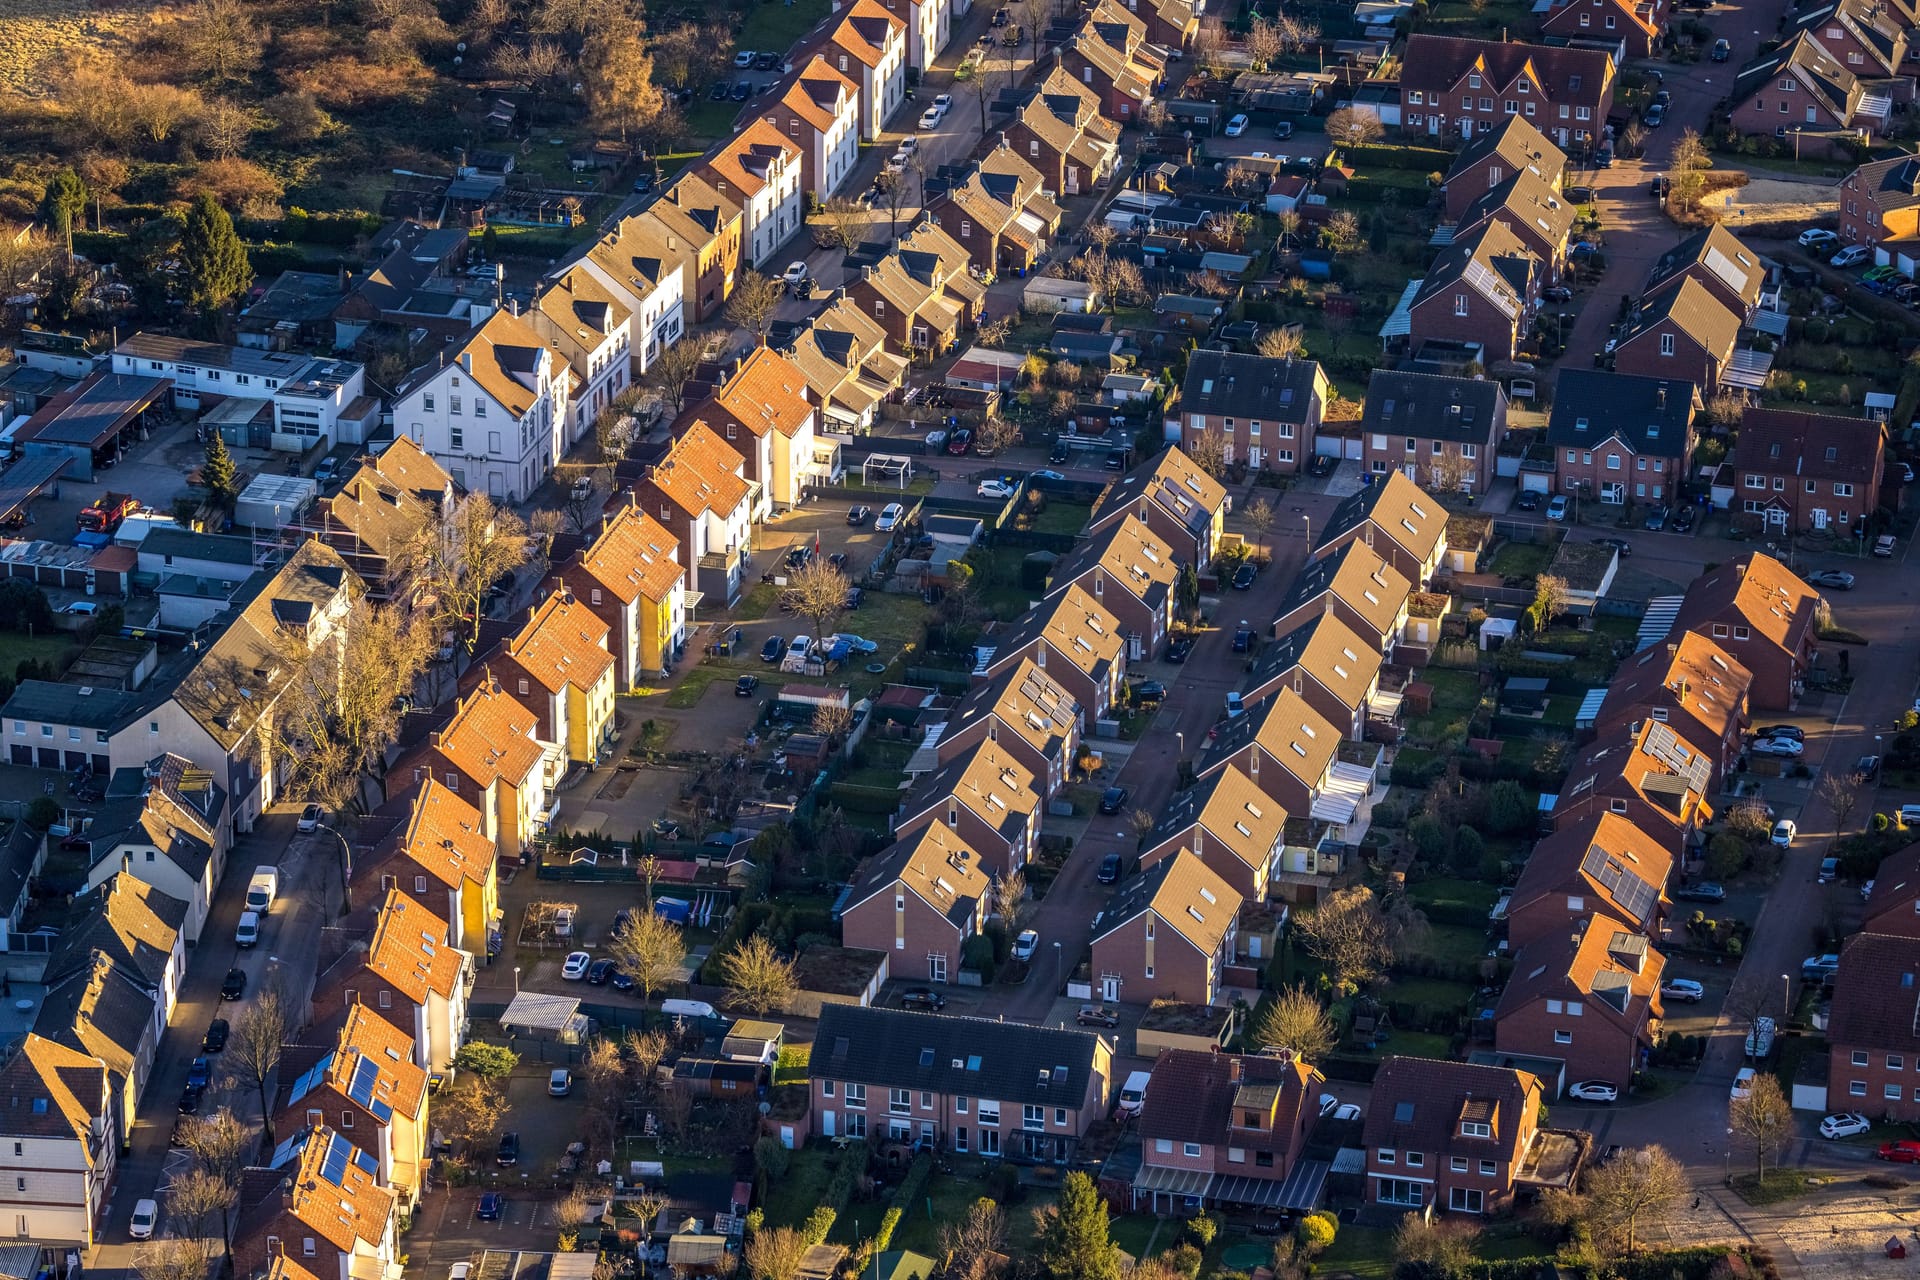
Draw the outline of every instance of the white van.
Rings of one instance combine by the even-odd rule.
[[[236,945],[242,948],[250,948],[256,946],[259,939],[260,913],[249,909],[240,916],[235,937]]]
[[[1118,1096],[1118,1109],[1124,1114],[1130,1116],[1138,1116],[1141,1112],[1144,1100],[1144,1093],[1150,1081],[1151,1073],[1147,1071],[1133,1071],[1125,1082]]]
[[[693,1019],[713,1019],[719,1016],[715,1008],[709,1002],[686,999],[667,999],[662,1002],[662,1011],[666,1016]]]
[[[257,866],[251,878],[245,901],[246,910],[253,912],[266,913],[277,896],[277,869],[270,866]]]
[[[147,1240],[153,1236],[158,1219],[158,1207],[155,1199],[145,1198],[137,1201],[132,1214],[129,1229],[130,1236],[137,1240]]]

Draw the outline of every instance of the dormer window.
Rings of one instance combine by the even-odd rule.
[[[1473,1121],[1462,1121],[1460,1128],[1461,1136],[1472,1138],[1491,1138],[1491,1125],[1485,1122]]]

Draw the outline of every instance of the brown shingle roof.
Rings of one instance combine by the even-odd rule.
[[[432,741],[439,752],[483,789],[497,777],[520,786],[538,765],[544,750],[534,737],[536,722],[532,715],[488,678],[457,704],[454,715]]]
[[[1512,1163],[1516,1160],[1521,1127],[1541,1102],[1542,1088],[1538,1078],[1516,1069],[1395,1055],[1386,1059],[1377,1072],[1362,1135],[1366,1148],[1392,1148],[1431,1152],[1471,1152]],[[1486,1122],[1492,1125],[1491,1138],[1464,1138],[1459,1131],[1463,1118]]]
[[[1588,917],[1578,938],[1556,933],[1543,934],[1522,948],[1516,956],[1512,977],[1495,1011],[1496,1022],[1543,998],[1581,1000],[1593,1014],[1638,1031],[1647,1019],[1661,1017],[1658,992],[1665,960],[1631,927],[1600,912]]]
[[[485,833],[483,814],[436,780],[427,778],[413,798],[410,815],[400,839],[400,847],[407,857],[451,890],[465,883],[484,887],[492,873],[496,849]]]
[[[730,189],[750,196],[760,191],[768,182],[771,169],[781,163],[799,165],[801,157],[799,147],[764,119],[757,118],[699,163],[724,194]]]
[[[1261,1056],[1225,1054],[1169,1048],[1155,1060],[1138,1123],[1141,1138],[1147,1142],[1162,1138],[1183,1143],[1219,1144],[1226,1141],[1237,1094],[1247,1084],[1280,1087],[1274,1099],[1277,1115],[1288,1118],[1315,1096],[1322,1075],[1304,1062]],[[1291,1137],[1291,1124],[1277,1124],[1278,1136]],[[1276,1152],[1276,1168],[1287,1162]]]
[[[1692,267],[1699,266],[1715,278],[1748,307],[1757,306],[1765,278],[1765,271],[1758,254],[1746,246],[1723,225],[1716,224],[1706,230],[1690,236],[1661,257],[1650,271],[1646,292],[1650,294],[1666,286]]]
[[[614,508],[604,519],[599,536],[576,555],[580,569],[624,604],[642,598],[657,602],[665,599],[682,579],[684,570],[676,558],[679,545],[673,534],[631,500]]]
[[[1746,704],[1752,673],[1711,639],[1695,632],[1684,632],[1677,641],[1652,646],[1623,662],[1608,690],[1601,711],[1602,724],[1648,715],[1648,708],[1673,704],[1684,707],[1694,718],[1719,735],[1740,717]]]
[[[990,891],[990,881],[982,868],[979,852],[944,823],[933,821],[875,856],[864,879],[855,887],[847,908],[859,905],[880,892],[892,892],[895,885],[902,885],[963,931],[976,914],[978,903]]]
[[[1517,881],[1508,910],[1512,917],[1537,901],[1565,894],[1593,898],[1595,910],[1605,910],[1644,932],[1651,924],[1673,866],[1673,856],[1665,845],[1622,816],[1603,812],[1562,824],[1556,832],[1537,843]]]
[[[1229,764],[1173,797],[1162,812],[1158,824],[1147,838],[1147,848],[1154,849],[1176,839],[1205,857],[1216,844],[1224,846],[1246,866],[1257,869],[1266,866],[1283,831],[1288,816],[1284,807],[1261,791],[1237,765]]]
[[[1886,428],[1880,421],[1796,410],[1749,408],[1743,414],[1732,461],[1739,471],[1787,475],[1791,486],[1803,479],[1822,479],[1856,483],[1864,504],[1873,502],[1875,495],[1865,490],[1874,483],[1876,462],[1884,451]]]
[[[417,902],[409,900],[396,889],[390,889],[379,913],[379,921],[366,959],[367,968],[384,978],[416,1004],[426,1004],[429,991],[450,998],[461,980],[463,965],[462,954],[448,943],[449,925]]]
[[[984,741],[926,776],[904,803],[902,825],[932,809],[943,808],[949,800],[960,803],[1011,842],[1021,837],[1040,801],[1033,774],[995,742]]]
[[[802,68],[781,98],[781,103],[817,130],[824,133],[832,129],[836,121],[836,108],[857,99],[857,85],[838,72],[822,57],[816,54]]]
[[[796,435],[814,412],[806,394],[806,381],[799,368],[782,355],[767,347],[756,349],[714,395],[713,400],[758,437],[773,429],[788,437]]]
[[[1075,550],[1055,565],[1050,594],[1057,594],[1076,582],[1087,593],[1093,593],[1096,571],[1102,580],[1100,598],[1104,603],[1106,591],[1120,589],[1156,609],[1162,607],[1178,576],[1179,566],[1172,548],[1142,520],[1120,520],[1076,545]]]
[[[1675,285],[1643,299],[1640,306],[1624,324],[1619,341],[1620,347],[1645,335],[1656,326],[1668,320],[1716,359],[1723,362],[1730,357],[1743,319],[1694,278],[1685,276]]]
[[[983,717],[993,716],[1005,730],[1010,729],[1049,759],[1059,759],[1076,724],[1080,708],[1076,700],[1029,657],[999,678],[975,687],[955,706],[948,722],[956,733]]]
[[[1244,898],[1188,848],[1180,850],[1170,857],[1159,861],[1116,891],[1110,899],[1094,943],[1149,910],[1205,957],[1215,955],[1235,922]]]
[[[0,1072],[0,1096],[12,1098],[12,1106],[0,1110],[0,1135],[16,1138],[71,1138],[80,1141],[88,1165],[94,1164],[95,1147],[87,1140],[94,1121],[106,1105],[107,1069],[105,1062],[30,1032]]]
[[[550,351],[526,321],[504,310],[496,312],[454,350],[454,363],[471,356],[471,366],[467,371],[473,381],[516,418],[526,413],[538,400],[536,368],[543,352],[553,360],[552,378],[560,381],[570,365],[558,352]]]
[[[1819,595],[1783,565],[1764,552],[1749,552],[1691,582],[1674,625],[1675,630],[1692,630],[1714,621],[1741,623],[1783,648],[1796,651],[1813,625]]]
[[[1600,88],[1612,81],[1614,70],[1612,60],[1604,51],[1571,47],[1420,34],[1410,36],[1403,61],[1402,89],[1449,90],[1470,71],[1478,71],[1502,88],[1527,74],[1550,99],[1574,102],[1598,98]],[[1581,77],[1582,89],[1569,89],[1574,76]]]
[[[570,683],[585,693],[613,668],[613,659],[608,650],[609,626],[569,592],[555,592],[531,610],[528,620],[518,633],[503,639],[501,648],[549,691],[557,694]]]
[[[1203,776],[1250,745],[1257,745],[1268,757],[1309,787],[1318,787],[1335,757],[1341,740],[1339,731],[1289,686],[1251,706],[1221,727],[1218,737],[1204,746],[1197,769]]]
[[[1836,1047],[1865,1048],[1911,1053],[1920,1045],[1920,940],[1884,934],[1860,933],[1848,938],[1843,945],[1831,1003],[1827,1033],[1828,1043]]]
[[[733,511],[747,496],[750,488],[740,473],[745,462],[707,423],[696,420],[648,475],[648,479],[674,503],[695,516],[710,510],[723,516]]]

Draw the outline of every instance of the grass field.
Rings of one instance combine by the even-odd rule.
[[[1316,1271],[1330,1275],[1349,1274],[1359,1280],[1387,1280],[1392,1275],[1396,1262],[1392,1231],[1342,1224],[1333,1243],[1317,1260]]]
[[[1498,888],[1478,881],[1444,878],[1418,880],[1407,887],[1409,894],[1417,904],[1424,908],[1448,906],[1456,906],[1480,910],[1490,910],[1498,898]]]
[[[909,650],[917,652],[923,639],[927,610],[918,597],[877,592],[866,593],[861,609],[844,613],[833,624],[836,631],[856,634],[879,645],[876,654],[850,662],[819,683],[850,684],[857,700],[895,674]],[[689,669],[666,696],[665,706],[686,710],[698,705],[708,687],[717,681],[731,683],[741,674],[753,674],[782,683],[809,684],[809,678],[773,672],[759,663],[757,651],[740,653],[730,657],[713,657]],[[747,594],[733,612],[732,621],[758,620],[777,608],[777,589],[762,583]],[[895,671],[874,676],[864,669],[869,661],[887,662]],[[812,625],[799,617],[789,617],[789,630],[806,631]]]
[[[807,31],[829,15],[830,7],[829,0],[789,0],[783,4],[764,3],[755,7],[742,24],[736,44],[738,50],[771,51],[785,52]]]
[[[46,664],[53,670],[55,679],[63,673],[80,646],[69,633],[29,636],[9,632],[0,634],[0,668],[4,668],[4,674],[11,675],[20,662],[30,661]]]

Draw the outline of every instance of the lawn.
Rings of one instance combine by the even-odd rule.
[[[877,592],[867,593],[860,609],[843,613],[833,624],[836,631],[860,635],[880,646],[870,658],[853,660],[825,678],[824,684],[851,684],[855,700],[868,694],[889,678],[897,675],[901,660],[909,651],[920,652],[927,610],[917,596]],[[728,657],[713,656],[685,671],[665,698],[666,706],[686,710],[698,705],[708,686],[718,681],[731,683],[742,674],[761,675],[769,683],[815,683],[810,678],[772,671],[759,662],[757,650]],[[728,623],[761,619],[777,608],[777,589],[764,584],[757,585],[730,614]],[[864,669],[868,661],[887,662],[893,670],[875,676]],[[797,617],[789,617],[786,625],[793,630],[808,630],[811,624]]]
[[[1478,989],[1472,983],[1454,982],[1435,978],[1394,976],[1387,990],[1388,997],[1395,1001],[1426,1006],[1436,1009],[1462,1009]]]
[[[754,8],[742,23],[736,42],[736,50],[786,51],[807,31],[830,14],[829,0],[789,0],[784,4],[762,4]]]
[[[1090,504],[1081,504],[1049,499],[1045,508],[1033,520],[1033,531],[1040,533],[1076,535],[1082,531],[1090,518],[1092,509]]]
[[[1389,1056],[1403,1056],[1444,1060],[1449,1059],[1452,1045],[1451,1037],[1439,1034],[1401,1030],[1391,1029],[1388,1036],[1372,1054],[1358,1053],[1358,1057],[1379,1059]]]
[[[1395,1268],[1394,1233],[1385,1229],[1343,1224],[1338,1228],[1334,1243],[1318,1258],[1316,1272],[1333,1275],[1348,1273],[1360,1280],[1388,1280]]]
[[[1170,1244],[1179,1235],[1177,1224],[1162,1221],[1151,1214],[1129,1214],[1114,1217],[1110,1224],[1110,1238],[1123,1250],[1137,1259],[1148,1256],[1150,1250]]]
[[[731,136],[735,119],[746,104],[736,103],[729,100],[713,101],[702,95],[684,108],[683,117],[689,137],[717,140]],[[692,86],[698,90],[704,86]]]
[[[1481,882],[1447,878],[1417,880],[1408,886],[1408,891],[1414,902],[1423,908],[1457,907],[1479,911],[1490,911],[1498,898],[1498,888]]]
[[[1806,1170],[1774,1168],[1767,1170],[1764,1179],[1757,1179],[1754,1173],[1735,1174],[1732,1178],[1732,1186],[1736,1193],[1751,1205],[1762,1206],[1781,1202],[1809,1193],[1819,1183]]]
[[[1419,948],[1422,954],[1441,961],[1469,965],[1477,963],[1488,951],[1484,930],[1463,926],[1434,924],[1429,926]]]
[[[29,661],[46,664],[52,672],[51,678],[57,680],[64,671],[79,647],[69,633],[57,633],[50,635],[27,636],[8,631],[0,641],[0,653],[4,653],[7,665],[3,673],[11,677],[20,662]]]
[[[1489,570],[1507,577],[1524,577],[1533,578],[1545,572],[1552,559],[1553,549],[1544,544],[1509,542],[1499,548],[1492,560]]]
[[[1474,710],[1479,704],[1481,693],[1478,673],[1473,671],[1428,668],[1420,678],[1433,688],[1433,709],[1436,713],[1443,712],[1465,713]]]
[[[839,1153],[822,1147],[808,1147],[793,1151],[788,1171],[784,1177],[771,1181],[765,1206],[765,1220],[768,1226],[800,1226],[822,1201],[831,1172],[832,1162]]]

